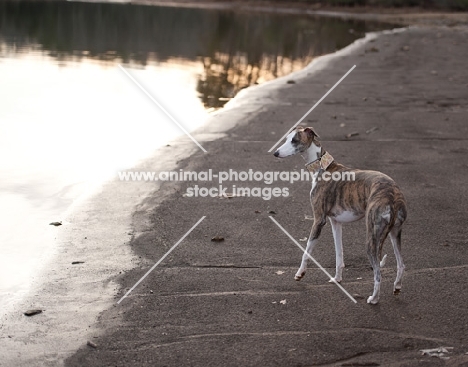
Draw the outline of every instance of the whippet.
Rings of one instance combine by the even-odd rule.
[[[392,179],[383,173],[375,171],[351,169],[336,162],[330,154],[323,149],[313,128],[298,127],[288,135],[284,144],[273,155],[281,158],[300,153],[307,163],[306,167],[312,175],[311,203],[314,216],[314,221],[301,264],[295,276],[295,280],[299,281],[305,276],[308,258],[315,246],[328,216],[332,229],[336,253],[336,270],[334,281],[341,282],[344,267],[342,237],[342,223],[353,222],[365,217],[367,230],[367,253],[374,272],[374,288],[373,293],[366,301],[370,304],[377,304],[380,296],[381,270],[386,257],[381,260],[383,244],[388,234],[392,243],[397,263],[397,273],[393,291],[396,296],[401,291],[402,277],[405,268],[401,254],[401,235],[402,227],[407,215],[406,202],[400,189]]]

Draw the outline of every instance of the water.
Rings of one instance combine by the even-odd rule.
[[[213,10],[155,7],[120,4],[0,1],[0,210],[0,309],[4,310],[28,290],[29,283],[52,256],[54,249],[54,239],[60,228],[48,225],[54,221],[62,221],[66,226],[66,214],[74,203],[106,180],[115,177],[118,170],[128,169],[149,155],[158,147],[183,133],[116,67],[121,63],[189,132],[204,123],[212,109],[220,108],[240,90],[253,84],[261,83],[303,68],[316,56],[332,52],[347,45],[368,31],[380,26],[365,23],[287,15],[258,14]]]

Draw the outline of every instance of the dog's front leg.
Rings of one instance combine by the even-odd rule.
[[[342,281],[342,272],[345,267],[343,254],[342,235],[342,224],[338,222],[334,219],[330,217],[329,219],[331,224],[334,240],[335,247],[336,263],[336,271],[335,275],[334,280],[329,280],[330,283],[335,281],[339,283]]]
[[[308,240],[306,249],[303,254],[301,264],[295,276],[295,281],[299,281],[305,276],[307,266],[307,262],[311,256],[313,249],[317,242],[322,228],[327,221],[323,218],[319,220],[315,220]]]

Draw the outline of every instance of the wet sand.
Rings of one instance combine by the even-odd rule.
[[[305,120],[320,133],[324,146],[339,161],[350,166],[385,171],[401,185],[409,202],[410,216],[404,231],[403,254],[407,267],[402,294],[395,298],[390,292],[395,275],[395,262],[388,243],[385,247],[390,257],[385,269],[381,303],[375,308],[364,303],[372,288],[372,277],[364,247],[364,224],[360,222],[344,227],[346,269],[343,286],[358,298],[355,306],[312,265],[302,282],[292,280],[302,253],[270,221],[268,211],[297,239],[306,237],[310,229],[309,183],[289,185],[290,197],[265,201],[260,198],[188,198],[183,195],[192,183],[165,183],[159,188],[152,183],[111,183],[79,212],[63,236],[67,246],[21,309],[42,308],[46,311],[29,319],[18,313],[2,325],[1,366],[58,365],[80,345],[80,350],[65,361],[68,366],[189,365],[199,366],[278,365],[341,365],[347,363],[391,365],[459,365],[468,361],[466,305],[467,233],[464,216],[468,196],[464,187],[467,176],[466,124],[468,80],[466,61],[468,53],[466,29],[431,27],[382,35],[317,63],[303,71],[246,91],[195,136],[209,152],[203,154],[187,138],[162,149],[138,171],[180,168],[194,170],[290,170],[304,167],[300,157],[278,160],[266,151],[355,63],[358,68]],[[207,217],[158,268],[117,307],[116,302],[201,216]],[[326,226],[314,255],[327,268],[334,269],[334,253],[330,227]],[[420,355],[419,349],[441,346],[454,347],[449,362]],[[218,234],[226,239],[218,244],[209,240]],[[87,293],[89,301],[80,303],[80,294]],[[350,132],[360,132],[349,140],[343,137]],[[72,266],[70,262],[83,259],[86,263]],[[97,348],[85,345],[89,339]]]

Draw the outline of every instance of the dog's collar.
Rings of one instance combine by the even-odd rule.
[[[334,159],[328,152],[325,152],[320,158],[307,164],[306,165],[307,170],[312,173],[316,173],[317,171],[324,170],[324,171],[333,163]]]

